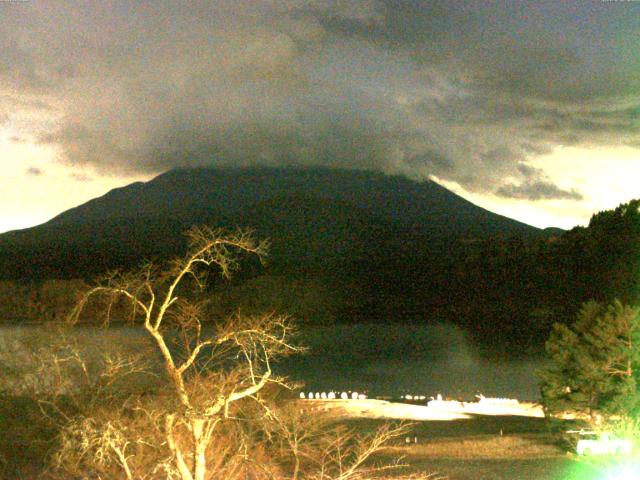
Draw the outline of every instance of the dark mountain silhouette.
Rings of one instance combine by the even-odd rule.
[[[91,276],[111,268],[131,266],[142,257],[162,257],[179,253],[185,244],[181,233],[194,224],[228,227],[242,226],[254,228],[258,236],[272,238],[271,261],[275,268],[319,268],[330,269],[338,263],[370,262],[402,255],[422,255],[436,246],[460,239],[471,240],[499,236],[544,237],[550,233],[484,210],[432,181],[417,182],[398,176],[388,176],[374,172],[320,168],[261,168],[240,169],[178,169],[167,172],[146,183],[139,182],[120,188],[63,213],[38,227],[0,234],[0,275],[6,278],[29,278]]]
[[[90,278],[110,269],[135,267],[144,258],[162,259],[183,253],[185,245],[184,231],[196,223],[229,228],[240,226],[255,228],[257,237],[272,239],[267,269],[247,262],[233,281],[211,285],[215,317],[240,311],[258,313],[277,311],[290,312],[303,322],[451,322],[482,343],[487,352],[521,355],[528,351],[540,351],[555,322],[571,322],[583,302],[593,299],[607,304],[616,298],[628,304],[638,304],[640,257],[640,199],[594,215],[587,227],[577,227],[567,232],[552,228],[541,230],[479,208],[432,181],[419,182],[370,172],[316,168],[252,168],[248,169],[185,169],[169,171],[146,183],[134,183],[68,211],[41,226],[0,235],[0,275],[5,279],[34,280],[25,282],[5,282],[5,296],[11,301],[18,291],[28,292],[25,302],[58,294],[52,288],[69,292],[70,282],[39,282],[48,278]]]

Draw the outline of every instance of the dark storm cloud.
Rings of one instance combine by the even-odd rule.
[[[499,187],[495,193],[500,196],[508,198],[531,200],[552,199],[579,200],[583,199],[582,194],[574,189],[568,190],[563,189],[552,183],[542,169],[533,167],[524,163],[520,163],[515,167],[523,179],[520,184],[509,182]]]
[[[106,173],[157,171],[181,165],[316,164],[374,169],[423,179],[431,174],[477,192],[492,192],[506,197],[580,199],[579,192],[558,188],[541,171],[525,169],[528,157],[550,152],[556,145],[637,145],[640,139],[638,116],[640,105],[640,39],[631,33],[640,30],[640,5],[629,2],[472,2],[364,0],[219,0],[215,2],[166,3],[116,2],[35,2],[0,4],[0,79],[7,88],[0,92],[0,108],[20,102],[47,105],[60,114],[56,125],[39,134],[39,142],[60,146],[68,164],[89,164]]]

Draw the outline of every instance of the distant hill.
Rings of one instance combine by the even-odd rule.
[[[117,189],[61,214],[45,224],[33,228],[0,234],[0,275],[6,278],[29,278],[90,276],[110,268],[131,266],[142,258],[179,254],[183,246],[182,232],[193,224],[233,227],[238,225],[255,228],[258,236],[272,238],[272,261],[277,267],[298,266],[321,267],[345,261],[351,262],[402,251],[428,249],[429,245],[460,239],[485,239],[492,236],[545,237],[554,234],[490,212],[475,205],[432,181],[417,181],[365,171],[321,168],[259,168],[237,169],[178,169],[169,171],[145,183],[139,182]]]

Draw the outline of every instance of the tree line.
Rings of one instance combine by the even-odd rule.
[[[540,238],[503,237],[438,240],[410,236],[374,243],[368,248],[359,248],[359,255],[290,264],[283,256],[286,250],[278,239],[273,240],[278,253],[270,255],[267,266],[246,259],[242,271],[230,282],[211,281],[208,291],[215,300],[213,304],[218,313],[230,313],[239,308],[248,313],[287,311],[304,323],[315,324],[321,323],[378,321],[421,322],[444,321],[460,326],[491,350],[513,354],[530,351],[541,351],[554,323],[570,323],[584,302],[592,300],[607,304],[616,299],[631,305],[638,303],[640,260],[640,227],[639,200],[633,200],[614,209],[595,214],[587,227],[577,227],[560,235]],[[78,286],[91,280],[91,275],[80,280],[40,279],[23,282],[5,281],[0,283],[0,322],[36,321],[43,316],[36,305],[73,303]]]

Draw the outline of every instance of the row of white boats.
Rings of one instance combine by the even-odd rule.
[[[403,418],[419,420],[448,420],[469,418],[475,415],[504,415],[534,417],[544,417],[544,413],[541,405],[533,402],[521,402],[517,399],[488,397],[479,394],[476,401],[472,402],[444,399],[440,394],[423,404],[390,401],[377,399],[368,399],[363,394],[347,395],[315,398],[315,395],[300,397],[307,400],[320,401],[319,407],[324,410],[333,409],[339,409],[350,415],[374,418]],[[418,396],[404,397],[402,400],[415,401],[427,400]]]

